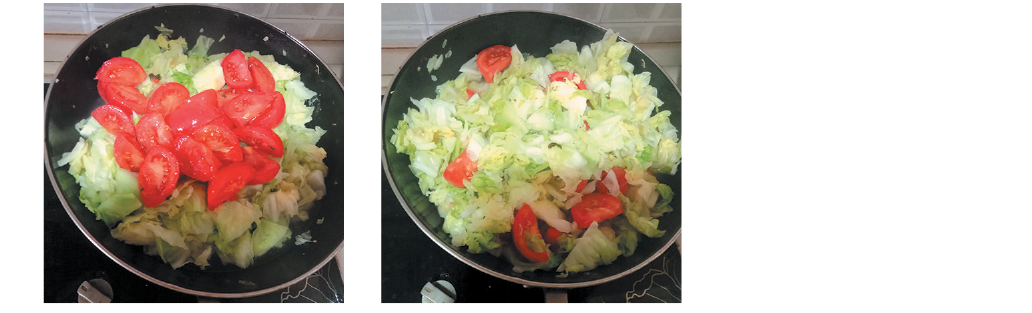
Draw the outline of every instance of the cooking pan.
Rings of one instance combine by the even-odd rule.
[[[247,14],[212,6],[200,5],[169,5],[150,7],[132,12],[115,19],[95,30],[71,53],[58,72],[46,96],[45,117],[45,166],[49,177],[69,216],[94,245],[114,261],[131,272],[151,282],[176,291],[205,297],[232,298],[256,296],[289,286],[315,272],[333,258],[343,245],[344,222],[343,191],[344,136],[343,131],[343,89],[332,71],[310,50],[299,41],[280,29]],[[57,167],[56,162],[62,154],[71,150],[80,137],[73,126],[104,103],[97,93],[95,74],[104,61],[120,55],[121,51],[138,45],[147,34],[156,39],[159,24],[173,30],[172,38],[185,37],[191,48],[200,34],[216,39],[208,54],[227,52],[237,49],[274,55],[277,62],[288,65],[300,73],[304,85],[319,94],[315,103],[312,125],[328,130],[317,145],[327,150],[326,195],[310,209],[310,219],[300,225],[292,225],[292,234],[310,231],[314,241],[296,247],[291,239],[280,250],[256,259],[253,265],[245,269],[223,264],[214,257],[210,268],[202,270],[191,263],[176,270],[156,256],[145,255],[141,247],[126,244],[112,237],[109,228],[95,217],[78,199],[79,186],[68,172],[68,166]],[[322,224],[313,222],[323,218]]]
[[[580,47],[601,40],[607,29],[583,20],[554,13],[529,11],[511,11],[481,15],[452,25],[428,39],[413,53],[399,70],[382,101],[383,127],[382,150],[382,165],[390,184],[403,207],[416,224],[440,247],[469,266],[493,276],[515,283],[530,286],[561,289],[591,286],[608,282],[634,272],[652,261],[673,244],[680,233],[681,218],[680,195],[675,195],[671,204],[675,209],[660,218],[659,229],[667,231],[661,238],[642,238],[634,255],[617,259],[614,263],[581,273],[572,273],[567,277],[557,277],[557,273],[540,271],[516,273],[508,261],[486,253],[475,254],[450,245],[451,239],[442,229],[443,219],[438,215],[436,207],[419,190],[418,181],[409,168],[409,156],[397,152],[390,139],[398,122],[413,105],[409,99],[434,98],[436,86],[456,77],[460,66],[485,48],[495,45],[517,46],[521,52],[540,57],[547,55],[551,47],[565,40],[573,41]],[[664,103],[661,109],[671,111],[670,122],[680,130],[681,98],[679,90],[656,64],[636,46],[627,61],[635,65],[634,74],[647,71],[652,73],[651,83],[658,91],[658,96]],[[681,186],[681,178],[679,170],[675,175],[658,175],[658,179],[678,192]],[[426,67],[428,60],[436,55],[446,55],[450,50],[451,54],[438,69],[428,74]],[[431,75],[436,75],[438,81],[433,81]]]

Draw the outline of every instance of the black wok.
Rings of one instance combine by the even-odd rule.
[[[231,298],[255,296],[286,287],[313,273],[331,260],[343,245],[344,210],[343,205],[343,90],[337,78],[317,56],[299,41],[278,28],[249,15],[213,6],[199,5],[170,5],[151,7],[129,13],[113,20],[94,31],[71,53],[58,72],[46,96],[45,119],[45,165],[49,177],[70,217],[90,241],[107,256],[131,272],[161,286],[180,292],[209,297]],[[216,40],[209,50],[210,55],[240,49],[274,55],[277,62],[288,65],[300,73],[304,85],[319,94],[310,126],[315,125],[328,131],[318,144],[327,151],[326,195],[311,208],[309,221],[292,227],[294,235],[309,230],[315,241],[297,247],[290,241],[279,251],[270,252],[270,256],[259,258],[247,269],[222,264],[213,256],[211,268],[202,270],[192,264],[174,270],[158,257],[144,254],[140,247],[126,244],[111,237],[109,228],[100,221],[78,200],[79,188],[67,167],[55,167],[63,152],[71,151],[79,138],[74,126],[103,103],[97,92],[95,74],[103,62],[138,44],[148,34],[154,39],[158,33],[154,26],[162,25],[175,31],[172,38],[185,37],[191,47],[201,33]],[[313,222],[318,219],[325,219],[321,225]]]
[[[575,273],[563,278],[557,277],[556,273],[535,272],[531,273],[516,273],[509,262],[486,253],[476,254],[450,245],[451,239],[441,228],[442,221],[434,205],[420,192],[418,181],[409,168],[410,163],[407,155],[398,153],[390,140],[397,123],[412,105],[410,98],[435,97],[435,86],[455,78],[461,65],[485,48],[495,45],[517,46],[521,52],[540,57],[547,55],[551,47],[565,40],[575,41],[579,47],[601,40],[607,30],[589,22],[553,13],[521,11],[486,14],[457,23],[441,31],[425,41],[400,69],[391,84],[382,104],[383,117],[382,166],[400,202],[414,222],[438,245],[459,260],[487,274],[519,284],[550,288],[576,288],[606,283],[633,272],[649,263],[672,245],[680,234],[681,217],[680,196],[675,196],[672,203],[674,210],[661,218],[659,229],[667,231],[661,238],[646,238],[640,242],[634,255],[617,259],[614,263],[583,273]],[[645,71],[652,72],[651,85],[658,89],[658,97],[665,102],[662,109],[671,111],[671,123],[680,130],[680,91],[657,65],[636,46],[627,61],[635,65],[634,74]],[[449,49],[452,53],[438,69],[429,74],[426,70],[427,61],[433,56],[446,54]],[[660,181],[671,186],[674,191],[680,190],[680,171],[675,175],[659,175]],[[431,73],[439,78],[436,82],[431,80]]]

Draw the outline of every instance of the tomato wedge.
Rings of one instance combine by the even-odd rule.
[[[173,132],[177,137],[188,136],[198,129],[208,124],[217,118],[222,115],[218,108],[197,102],[189,102],[180,106],[166,116],[166,121]]]
[[[470,89],[466,89],[467,99],[467,100],[471,98],[475,93],[475,92]]]
[[[603,193],[591,193],[583,196],[581,201],[571,208],[571,214],[580,229],[588,228],[592,222],[600,222],[619,215],[623,212],[623,208],[619,199],[614,196]]]
[[[214,89],[208,89],[191,96],[185,100],[184,104],[195,104],[204,105],[212,107],[218,107],[218,101],[219,95]]]
[[[567,71],[557,71],[550,75],[549,78],[550,81],[574,81],[577,76],[574,74]],[[576,83],[577,88],[581,90],[586,90],[586,85],[582,79]]]
[[[207,192],[207,204],[209,210],[214,210],[226,201],[237,199],[237,194],[251,179],[255,172],[251,166],[244,162],[234,162],[220,169],[209,182]]]
[[[247,66],[254,81],[253,88],[254,91],[267,92],[271,92],[275,91],[276,85],[275,79],[273,78],[272,74],[264,64],[258,59],[254,57],[247,57]]]
[[[277,127],[282,121],[285,115],[285,100],[280,92],[272,91],[273,99],[269,106],[261,113],[252,120],[248,125],[269,128],[271,129]]]
[[[98,83],[98,92],[103,100],[108,104],[114,105],[124,109],[125,113],[134,112],[140,114],[144,114],[149,112],[149,107],[148,98],[144,95],[136,88],[132,86],[107,83],[102,81]]]
[[[148,152],[140,166],[138,178],[138,183],[141,199],[144,205],[148,207],[154,207],[160,205],[167,197],[171,196],[174,191],[180,175],[179,162],[171,150],[163,146],[156,146]]]
[[[140,147],[135,138],[126,133],[118,133],[113,145],[113,151],[116,162],[121,168],[135,172],[139,171],[140,166],[143,162],[145,155],[143,151]]]
[[[194,131],[190,136],[195,140],[203,144],[209,148],[219,160],[230,162],[239,161],[243,160],[241,147],[239,139],[231,129],[222,125],[210,123]]]
[[[558,246],[559,245],[558,238],[563,235],[563,233],[556,229],[552,227],[549,227],[543,239],[546,243],[554,246]]]
[[[115,106],[106,104],[99,107],[93,111],[92,110],[91,116],[110,133],[116,135],[123,132],[135,137],[135,128],[133,122],[123,110]]]
[[[255,173],[251,180],[248,183],[248,185],[263,184],[267,183],[273,179],[280,171],[281,167],[279,163],[272,159],[265,153],[259,151],[253,147],[248,146],[242,147],[243,161],[255,168]]]
[[[255,118],[263,113],[272,103],[275,98],[274,93],[256,92],[246,92],[234,98],[225,104],[223,108],[227,117],[229,117],[237,127],[242,127],[251,123]]]
[[[136,139],[140,146],[145,151],[149,151],[154,145],[160,145],[171,148],[175,138],[163,115],[159,113],[146,113],[136,124]]]
[[[227,103],[241,94],[239,91],[232,89],[223,89],[218,91],[217,92],[217,106],[222,109]]]
[[[238,128],[233,130],[241,141],[264,153],[268,153],[274,157],[282,157],[284,153],[284,147],[282,139],[270,129],[262,127],[248,126]]]
[[[612,170],[616,176],[616,177],[621,194],[625,194],[628,190],[629,186],[626,177],[626,172],[624,168],[618,167],[613,167]],[[602,181],[604,181],[608,176],[608,171],[603,171],[601,175],[601,179],[596,183],[596,187],[600,193],[609,194],[609,190]]]
[[[512,61],[511,48],[503,45],[496,45],[483,50],[477,55],[477,61],[476,61],[479,70],[488,83],[492,83],[494,76],[504,70]]]
[[[158,87],[151,95],[148,102],[150,112],[158,112],[164,114],[168,114],[177,108],[190,97],[189,91],[186,87],[179,83],[173,82],[169,82]]]
[[[222,61],[221,65],[225,79],[225,83],[230,87],[236,89],[247,89],[251,87],[254,82],[249,69],[245,55],[238,49],[236,49],[228,54]]]
[[[469,181],[477,170],[477,164],[470,159],[466,151],[463,151],[454,161],[447,166],[442,176],[451,184],[459,188],[466,188],[464,185],[464,181]]]
[[[541,236],[538,226],[537,220],[531,207],[526,204],[524,204],[517,212],[514,219],[512,231],[513,240],[517,249],[524,257],[533,262],[538,263],[545,263],[549,261],[549,252]]]
[[[127,57],[115,57],[104,62],[96,74],[95,78],[100,81],[119,85],[134,86],[143,82],[147,79],[147,75],[143,67],[136,61]]]
[[[188,136],[183,137],[178,138],[175,144],[175,154],[181,165],[182,174],[200,181],[208,181],[212,179],[218,170],[223,166],[211,149],[200,142]]]

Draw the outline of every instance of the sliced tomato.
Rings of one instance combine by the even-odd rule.
[[[252,120],[248,125],[253,126],[265,127],[271,129],[277,127],[282,121],[285,115],[285,100],[280,92],[272,91],[273,99],[269,106],[261,113]]]
[[[207,204],[209,210],[216,210],[223,202],[237,199],[237,194],[252,178],[255,172],[251,166],[244,162],[235,162],[227,165],[219,170],[214,176],[208,184],[207,195]]]
[[[175,138],[163,115],[159,113],[149,113],[142,116],[136,124],[136,139],[143,151],[149,151],[154,145],[161,145],[169,148],[173,147],[173,142]]]
[[[139,171],[140,166],[143,162],[145,155],[134,137],[126,133],[122,132],[117,135],[113,145],[113,151],[116,162],[121,168],[135,172]]]
[[[245,55],[238,49],[231,52],[225,57],[223,59],[221,65],[225,79],[225,83],[230,87],[236,89],[247,89],[251,87],[254,82],[249,69]]]
[[[216,92],[217,94],[217,107],[222,108],[229,102],[241,94],[241,92],[234,89],[223,89]]]
[[[136,88],[132,86],[107,83],[102,81],[98,83],[98,92],[106,103],[125,109],[126,113],[135,112],[139,114],[145,114],[149,112],[149,107],[148,98],[144,95]]]
[[[268,153],[274,157],[282,157],[284,153],[284,148],[282,139],[270,129],[262,127],[250,126],[246,126],[234,129],[234,132],[241,141],[264,153]]]
[[[243,161],[255,168],[255,174],[247,185],[263,184],[267,183],[273,179],[280,171],[281,165],[271,158],[265,153],[259,151],[253,147],[248,146],[242,147]]]
[[[116,135],[123,132],[135,137],[135,128],[132,121],[125,111],[115,106],[106,104],[99,107],[92,112],[91,115],[102,126],[110,133]]]
[[[197,103],[187,103],[180,106],[166,116],[166,121],[177,138],[184,136],[188,136],[198,129],[210,123],[221,115],[218,108],[203,104]]]
[[[559,242],[558,241],[559,237],[563,235],[563,233],[556,229],[552,227],[549,227],[545,234],[544,239],[545,243],[549,244],[553,246],[558,246]]]
[[[222,164],[210,149],[202,143],[188,136],[177,138],[175,145],[175,154],[181,165],[182,174],[200,181],[208,181],[212,179],[216,173],[222,166]]]
[[[138,178],[138,183],[141,199],[144,205],[148,207],[154,207],[160,205],[167,197],[171,196],[179,179],[180,174],[179,161],[171,150],[163,146],[155,146],[146,155],[143,162],[141,163]]]
[[[514,218],[512,232],[513,240],[517,249],[524,257],[533,262],[538,263],[545,263],[549,261],[549,252],[542,237],[538,228],[538,223],[532,208],[528,204],[524,204],[517,212]]]
[[[115,57],[104,62],[98,71],[95,78],[100,81],[119,85],[134,86],[143,82],[147,79],[147,75],[143,67],[136,61],[127,57]]]
[[[629,188],[628,183],[626,177],[626,172],[624,168],[618,167],[613,167],[612,170],[616,176],[616,177],[621,194],[625,194]],[[608,171],[603,171],[601,175],[601,180],[596,183],[596,187],[600,193],[604,193],[608,194],[609,190],[602,181],[604,181],[608,176]]]
[[[557,71],[550,75],[549,78],[550,81],[574,81],[577,76],[571,72],[565,71]],[[579,80],[575,85],[581,90],[587,90],[586,85],[583,80]]]
[[[238,127],[246,126],[269,107],[275,98],[274,93],[256,92],[246,92],[230,100],[223,108],[227,117]]]
[[[209,123],[193,132],[190,136],[195,140],[203,144],[209,148],[219,160],[223,161],[232,162],[243,160],[242,155],[242,150],[240,145],[240,141],[232,130],[222,125]]]
[[[189,91],[186,87],[179,83],[173,82],[169,82],[158,87],[150,96],[148,103],[150,112],[158,112],[164,114],[168,114],[180,106],[190,95]]]
[[[475,93],[475,92],[470,89],[466,89],[467,99],[467,100],[471,98]]]
[[[619,199],[614,196],[603,193],[591,193],[583,196],[580,202],[574,205],[571,209],[571,214],[579,228],[588,228],[592,222],[600,222],[619,215],[623,212],[623,208]]]
[[[276,83],[274,78],[266,66],[258,59],[254,57],[248,57],[247,62],[248,68],[254,81],[253,86],[253,90],[263,92],[271,92],[275,91]]]
[[[443,174],[444,178],[453,185],[459,188],[465,188],[464,181],[469,181],[477,170],[477,164],[470,159],[466,151],[463,151],[456,159],[447,166]]]
[[[492,83],[495,75],[503,71],[510,64],[512,59],[511,52],[511,48],[503,45],[496,45],[483,50],[477,55],[477,61],[476,61],[479,70],[488,83]]]
[[[184,104],[197,104],[204,105],[212,107],[219,107],[218,104],[219,93],[212,89],[208,89],[198,93],[190,97],[185,100]]]
[[[588,182],[588,180],[582,180],[578,185],[576,188],[576,192],[581,192],[586,186]]]
[[[586,130],[590,130],[590,126],[587,121],[584,121],[584,124],[586,128]]]
[[[236,127],[233,123],[224,113],[220,112],[219,116],[213,120],[208,124],[216,124],[221,125],[229,129],[235,129]]]

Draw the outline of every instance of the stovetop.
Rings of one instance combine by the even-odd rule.
[[[419,229],[411,218],[407,215],[390,186],[385,173],[381,172],[382,250],[381,301],[385,303],[392,302],[422,302],[421,288],[428,283],[443,280],[455,287],[456,302],[506,302],[510,303],[525,302],[545,302],[545,289],[533,287],[526,288],[521,285],[497,278],[476,270],[455,258],[439,247]],[[674,245],[658,258],[638,271],[608,283],[596,286],[566,290],[567,300],[571,302],[681,302],[681,258],[678,248]]]
[[[111,287],[113,295],[111,302],[132,302],[137,303],[160,302],[164,303],[175,302],[342,302],[344,297],[343,292],[343,280],[337,262],[331,260],[327,265],[292,286],[255,297],[232,299],[217,299],[200,297],[174,291],[150,282],[136,275],[117,264],[96,248],[78,228],[64,208],[44,168],[44,302],[79,302],[77,289],[84,282],[99,278],[107,282]],[[44,96],[49,85],[44,83]]]

